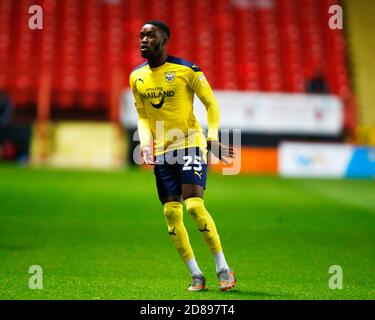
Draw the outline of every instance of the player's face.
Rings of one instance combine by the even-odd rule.
[[[155,57],[159,55],[164,49],[166,41],[165,37],[162,32],[154,25],[147,24],[142,27],[140,34],[140,48],[142,57],[146,58]]]

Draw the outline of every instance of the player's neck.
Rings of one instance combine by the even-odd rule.
[[[148,59],[148,63],[151,68],[155,68],[159,67],[165,63],[168,57],[168,56],[167,52],[163,51],[159,56],[155,57],[151,57]]]

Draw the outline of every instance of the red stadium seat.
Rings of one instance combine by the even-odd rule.
[[[337,4],[337,0],[274,0],[269,7],[249,6],[235,6],[231,0],[161,0],[148,3],[136,0],[99,1],[95,0],[41,0],[40,4],[49,13],[44,15],[44,32],[33,31],[27,28],[29,0],[0,0],[0,88],[12,92],[18,105],[35,101],[39,84],[40,73],[51,72],[52,107],[69,109],[79,106],[84,109],[109,106],[104,97],[111,94],[113,83],[113,75],[119,72],[124,75],[123,84],[127,86],[127,78],[130,71],[144,60],[139,56],[139,29],[143,22],[152,18],[164,20],[170,24],[172,34],[169,46],[170,53],[195,62],[202,68],[213,87],[218,89],[263,91],[304,92],[306,79],[318,68],[326,75],[329,87],[333,93],[346,97],[351,95],[346,55],[346,44],[343,31],[327,29],[328,5]]]

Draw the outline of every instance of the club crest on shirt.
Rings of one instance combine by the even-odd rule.
[[[173,82],[175,78],[175,71],[170,71],[172,72],[165,72],[165,80],[169,83]]]

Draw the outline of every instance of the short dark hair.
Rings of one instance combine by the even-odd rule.
[[[170,30],[167,24],[162,21],[158,20],[149,20],[144,23],[145,24],[150,24],[155,26],[159,28],[163,31],[164,31],[167,36],[168,40],[170,37]]]

